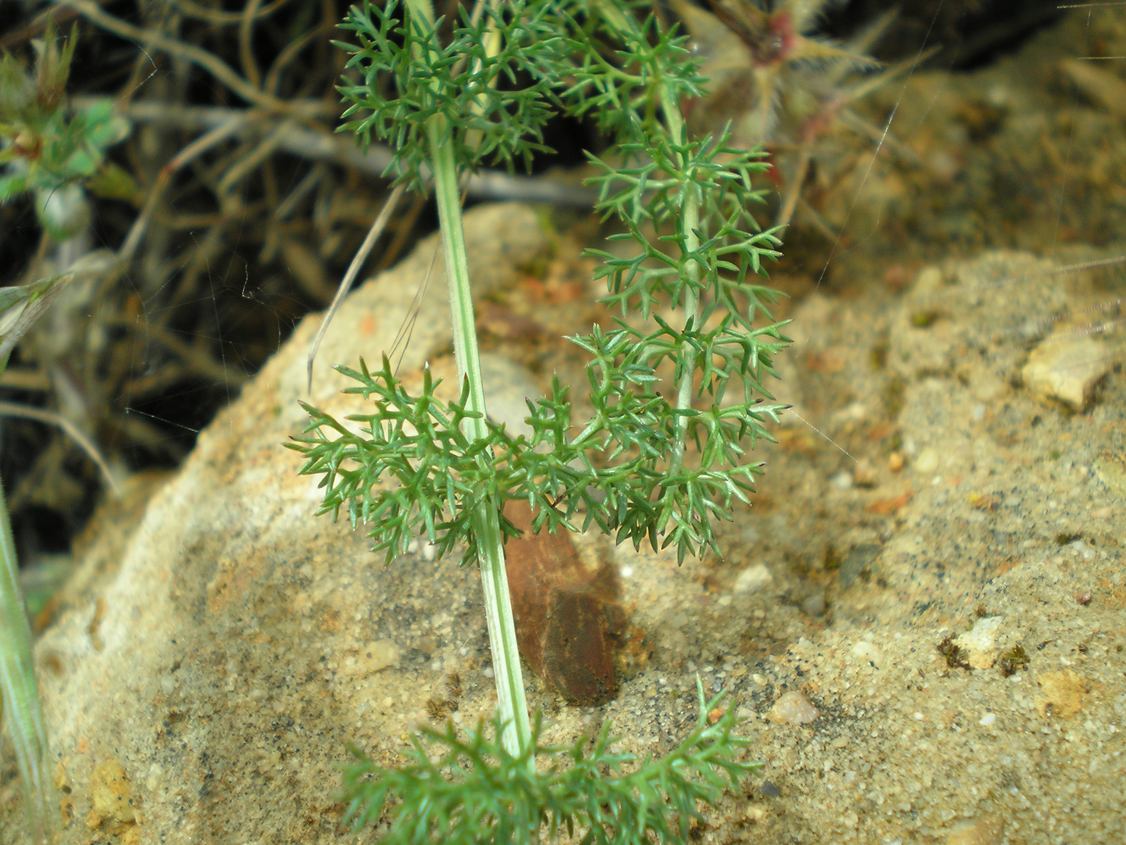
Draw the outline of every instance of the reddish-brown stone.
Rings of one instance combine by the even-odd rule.
[[[618,691],[614,657],[624,629],[624,613],[619,601],[619,584],[612,568],[604,565],[592,570],[582,563],[568,532],[531,534],[532,513],[526,502],[510,501],[505,508],[505,516],[525,533],[519,538],[509,540],[505,549],[508,580],[514,611],[518,644],[524,661],[546,684],[572,703],[595,704],[610,700]]]

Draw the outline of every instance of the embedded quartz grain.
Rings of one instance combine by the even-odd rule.
[[[756,593],[769,588],[773,582],[773,578],[768,568],[760,563],[745,568],[739,575],[734,584],[734,592],[741,594],[749,594]]]
[[[132,786],[123,766],[119,760],[111,758],[97,763],[94,767],[91,778],[90,791],[92,808],[86,822],[88,827],[93,828],[104,827],[118,830],[137,821],[137,814],[133,802],[133,793]]]
[[[983,817],[962,821],[954,825],[947,833],[945,839],[945,845],[991,845],[1003,841],[1004,823],[1001,817],[994,815],[988,815]]]
[[[987,669],[992,667],[996,661],[1000,650],[998,642],[1004,618],[997,616],[978,619],[971,630],[955,638],[954,644],[965,651],[969,665],[976,669]]]

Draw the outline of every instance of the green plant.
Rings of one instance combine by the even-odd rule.
[[[24,788],[25,801],[33,842],[46,841],[54,827],[55,812],[49,768],[49,746],[43,719],[31,647],[31,632],[19,582],[19,567],[4,490],[0,482],[0,718],[0,724],[6,726],[15,751],[17,765]],[[51,301],[74,276],[66,275],[23,285],[0,289],[0,375],[6,369],[12,349],[43,313]]]
[[[428,0],[353,7],[342,27],[355,35],[342,92],[348,104],[344,128],[393,143],[397,181],[419,189],[433,179],[443,236],[461,388],[458,401],[442,402],[427,371],[421,394],[407,392],[384,357],[381,368],[340,369],[357,383],[346,391],[374,400],[374,411],[349,418],[363,433],[310,406],[307,430],[290,445],[307,457],[301,472],[323,476],[324,511],[370,525],[373,545],[391,560],[421,533],[444,554],[463,547],[462,562],[480,565],[498,694],[497,741],[480,731],[464,742],[450,732],[425,734],[444,756],[431,764],[426,745],[416,744],[412,766],[394,771],[363,763],[350,770],[345,791],[351,819],[372,822],[397,791],[390,841],[427,842],[437,833],[456,842],[534,841],[541,826],[577,825],[589,843],[682,839],[697,799],[714,802],[720,781],[735,780],[754,765],[738,761],[730,710],[709,734],[702,688],[698,730],[672,755],[625,775],[604,731],[586,756],[577,744],[564,760],[598,779],[568,775],[558,749],[540,748],[528,717],[504,568],[503,541],[519,532],[501,513],[507,499],[524,499],[534,509],[533,531],[597,528],[633,545],[676,546],[678,559],[717,548],[713,524],[745,500],[761,467],[745,454],[779,412],[763,382],[786,339],[767,309],[776,292],[754,281],[764,259],[776,257],[777,232],[760,230],[750,210],[759,199],[750,176],[764,167],[755,154],[729,147],[725,137],[690,138],[680,104],[700,94],[702,82],[684,38],[641,5],[618,0],[524,0],[463,10],[455,21],[435,21]],[[568,338],[587,353],[591,420],[574,420],[570,392],[556,379],[548,396],[528,402],[530,436],[514,436],[488,419],[479,365],[458,192],[459,175],[487,163],[515,166],[543,149],[543,127],[558,111],[593,119],[616,143],[612,158],[592,156],[601,214],[619,220],[628,255],[599,251],[610,304],[620,310],[613,327]],[[536,754],[555,762],[538,768]]]
[[[568,748],[539,745],[539,718],[534,721],[530,745],[515,755],[499,741],[504,725],[494,719],[491,735],[480,727],[463,740],[450,724],[442,733],[424,727],[421,739],[415,737],[408,764],[400,768],[381,768],[354,749],[355,762],[345,770],[345,793],[350,798],[345,816],[355,824],[378,823],[386,810],[391,816],[390,832],[382,841],[389,844],[422,842],[465,843],[525,842],[530,832],[546,826],[550,839],[564,829],[571,836],[578,825],[587,829],[586,841],[612,843],[645,842],[650,833],[665,842],[686,840],[692,822],[701,819],[698,803],[714,803],[726,786],[733,786],[753,766],[735,761],[732,753],[749,742],[733,733],[735,714],[729,708],[712,724],[707,717],[721,701],[719,695],[708,702],[698,684],[698,717],[692,731],[666,756],[638,764],[635,756],[615,752],[607,723],[593,740],[581,739]],[[534,770],[529,764],[533,751],[540,761]],[[401,803],[392,803],[391,796],[401,796]]]
[[[47,233],[56,240],[64,240],[85,227],[90,213],[84,187],[94,180],[97,188],[120,193],[120,184],[130,178],[123,171],[104,162],[105,151],[126,136],[129,125],[114,112],[111,100],[103,100],[79,111],[66,108],[66,86],[77,40],[74,32],[62,43],[51,28],[42,41],[34,42],[38,61],[34,74],[28,73],[17,58],[7,52],[0,57],[0,176],[0,203],[28,192],[33,195],[36,214]]]

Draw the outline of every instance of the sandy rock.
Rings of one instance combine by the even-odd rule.
[[[568,707],[532,678],[529,702],[545,710],[549,741],[569,744],[606,715],[627,751],[643,757],[672,748],[694,716],[695,680],[728,692],[762,769],[700,827],[701,845],[751,841],[765,845],[987,842],[1002,818],[1001,842],[1118,843],[1122,829],[1122,610],[1125,605],[1121,497],[1115,490],[1126,381],[1111,371],[1086,414],[1049,414],[1028,390],[1013,388],[1029,355],[1064,314],[1111,314],[1120,264],[1082,273],[1061,268],[1121,254],[1055,239],[1055,231],[1110,245],[1125,230],[1112,202],[1126,152],[1102,112],[1059,99],[1058,59],[1085,54],[1090,44],[1122,44],[1126,16],[1083,13],[1045,30],[1019,66],[952,75],[928,71],[884,90],[900,115],[892,132],[919,125],[923,136],[899,138],[921,155],[922,167],[863,157],[855,173],[899,180],[905,199],[872,234],[850,238],[831,265],[832,280],[791,312],[804,345],[782,359],[780,401],[797,403],[804,422],[791,414],[779,446],[751,456],[769,463],[752,510],[721,530],[725,558],[764,566],[773,583],[747,603],[719,592],[732,573],[723,565],[619,547],[623,594],[645,631],[614,700],[597,709]],[[155,493],[140,526],[104,516],[98,529],[122,535],[89,548],[61,619],[38,647],[49,720],[77,811],[65,845],[92,841],[85,824],[93,762],[116,756],[132,780],[142,842],[342,842],[335,792],[345,742],[356,742],[383,764],[395,764],[415,727],[438,711],[466,726],[492,710],[477,574],[417,555],[385,569],[344,526],[308,517],[318,499],[310,479],[296,479],[277,446],[301,419],[291,407],[304,382],[303,355],[285,348],[233,410],[217,418],[182,471]],[[378,343],[403,319],[401,277],[399,290],[358,292],[368,305],[343,316],[318,363],[315,402],[349,413],[330,364],[379,355]],[[935,650],[949,631],[964,631],[978,608],[1018,625],[1029,654],[985,673],[949,666]],[[825,436],[870,462],[935,450],[940,467],[921,477],[907,460],[886,490],[834,489],[825,482],[847,465]],[[0,844],[24,845],[13,769],[0,763]],[[382,639],[398,646],[397,662],[362,676],[340,672],[342,658]],[[794,689],[820,717],[800,728],[765,716]],[[447,324],[440,300],[417,321],[428,350],[449,343],[430,331]],[[825,589],[832,622],[806,617],[796,603],[812,589]],[[879,282],[891,259],[916,281],[882,297]],[[984,113],[989,132],[958,147],[973,113]],[[972,244],[1011,244],[1019,236],[1016,250],[962,258]],[[949,160],[949,183],[925,184],[937,155]],[[870,502],[912,492],[893,513],[868,509]],[[1059,171],[1061,129],[1072,150],[1066,174]],[[486,260],[503,271],[517,257],[494,252]],[[830,183],[838,204],[854,200],[851,188]],[[518,217],[509,211],[486,224],[498,232]],[[1085,553],[1055,538],[1077,530]],[[404,374],[422,360],[414,343]],[[552,325],[556,337],[577,327]]]

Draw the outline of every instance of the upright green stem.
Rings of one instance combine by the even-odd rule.
[[[476,440],[487,436],[486,409],[476,332],[454,152],[443,117],[432,119],[427,129],[451,303],[455,354],[460,377],[469,384],[468,410],[481,414],[479,418],[465,420],[465,431]],[[505,727],[503,738],[505,748],[514,755],[525,751],[531,745],[531,733],[505,566],[503,544],[496,503],[484,503],[473,515],[473,527],[477,544],[500,718]],[[428,0],[406,0],[410,13],[433,25],[433,13]]]
[[[0,484],[0,695],[4,720],[15,751],[18,769],[24,785],[25,799],[34,842],[49,841],[50,832],[54,829],[54,812],[50,779],[48,743],[39,698],[31,649],[31,633],[18,581],[18,564],[2,484]]]
[[[506,574],[503,545],[496,503],[486,503],[478,508],[473,520],[480,565],[500,716],[506,727],[504,738],[506,748],[515,755],[529,746],[531,737],[512,609]],[[440,127],[430,129],[431,159],[434,166],[435,187],[447,269],[454,331],[454,347],[460,378],[469,380],[468,410],[481,414],[482,418],[466,420],[466,431],[476,439],[488,435],[484,419],[486,410],[465,246],[456,170],[450,145],[443,140]]]
[[[699,190],[694,179],[688,178],[682,187],[684,191],[682,215],[678,225],[684,241],[686,252],[695,253],[699,247],[699,219],[700,201]],[[683,367],[677,394],[677,410],[689,409],[692,404],[693,377],[696,370],[696,349],[686,340],[682,345],[682,355]],[[698,290],[700,268],[694,260],[684,268],[689,277],[684,287],[684,299],[683,306],[686,319],[692,319],[693,329],[699,330],[700,309]],[[685,127],[679,106],[665,88],[661,97],[666,127],[673,142],[679,143],[685,140]],[[676,442],[672,471],[678,470],[683,459],[688,418],[682,416],[677,419],[679,436]]]

